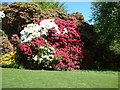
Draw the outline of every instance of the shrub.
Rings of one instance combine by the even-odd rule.
[[[0,36],[0,52],[1,52],[0,56],[1,56],[9,52],[13,51],[13,46],[12,45],[8,39],[8,37],[6,36]]]
[[[30,67],[32,64],[32,68],[35,69],[35,68],[44,69],[49,69],[51,68],[57,70],[65,70],[80,69],[80,59],[82,59],[83,58],[81,48],[82,50],[83,44],[83,43],[80,38],[80,33],[76,30],[75,29],[77,28],[72,21],[69,20],[65,21],[58,18],[54,19],[47,19],[43,18],[34,24],[30,24],[21,31],[21,44],[19,44],[20,52],[21,53],[23,53],[24,59],[25,60],[20,62],[26,62],[26,67]],[[22,58],[21,60],[23,60]]]
[[[11,36],[13,34],[19,34],[19,33],[27,24],[37,22],[35,21],[39,20],[39,18],[43,17],[50,18],[54,18],[52,17],[56,18],[55,17],[63,19],[67,18],[66,15],[67,15],[64,10],[58,9],[60,8],[45,10],[41,10],[41,9],[38,4],[32,3],[34,2],[15,2],[11,3],[11,4],[7,6],[2,8],[6,15],[5,19],[4,17],[2,24],[3,22],[3,28],[8,35]]]
[[[11,3],[11,4],[7,6],[2,8],[6,15],[5,19],[4,17],[2,24],[3,22],[2,26],[3,24],[3,30],[5,30],[5,34],[6,33],[10,36],[13,34],[19,34],[20,30],[24,27],[23,26],[29,23],[31,23],[37,21],[40,17],[39,18],[40,14],[41,10],[40,11],[39,5],[36,4],[32,2],[15,2]]]
[[[11,3],[11,4],[7,6],[2,8],[6,15],[5,19],[4,17],[2,24],[3,22],[3,28],[5,32],[5,33],[9,35],[9,37],[13,34],[18,34],[19,36],[19,32],[26,26],[27,26],[27,24],[36,22],[37,21],[42,17],[51,18],[60,18],[65,20],[66,18],[67,20],[67,13],[65,11],[58,8],[51,9],[45,10],[41,10],[41,9],[38,4],[36,4],[32,2],[15,2]]]
[[[95,38],[91,36],[93,31],[92,27],[91,27],[87,24],[85,22],[84,18],[82,14],[77,12],[76,13],[68,14],[63,10],[59,9],[60,8],[52,9],[44,10],[44,11],[40,9],[39,5],[36,4],[32,2],[26,2],[28,3],[22,2],[15,2],[11,4],[6,7],[3,7],[4,13],[5,11],[6,16],[3,20],[3,28],[5,31],[9,36],[11,39],[12,34],[18,34],[19,37],[20,35],[21,30],[25,27],[30,23],[33,23],[40,19],[38,18],[45,17],[49,19],[53,18],[56,19],[54,18],[58,18],[68,21],[73,21],[76,26],[77,26],[76,30],[77,30],[82,33],[78,33],[81,34],[81,41],[82,39],[84,43],[85,41],[85,48],[83,49],[87,49],[91,47],[93,42],[93,38]],[[11,40],[10,40],[13,45],[14,46],[18,46],[16,45],[20,43],[17,37],[15,36],[13,36]],[[24,36],[21,36],[21,44],[23,42],[27,42],[25,41],[24,40],[30,39],[28,40],[32,40],[32,38],[36,38],[34,36],[30,38],[24,38]],[[91,53],[85,53],[87,54],[84,54],[85,57],[89,54]],[[38,32],[35,33],[42,33],[38,31]],[[49,29],[49,34],[51,32]],[[89,52],[89,50],[85,50],[87,51]],[[57,35],[56,38],[58,38]],[[8,31],[10,30],[11,32]],[[47,37],[46,39],[48,40]],[[50,41],[49,43],[51,44]],[[62,26],[62,24],[60,25]],[[64,27],[60,27],[62,28]],[[50,28],[46,28],[48,29]],[[61,35],[60,37],[62,37]],[[30,32],[29,33],[30,35]],[[47,36],[47,33],[46,34]],[[38,35],[39,37],[39,34]],[[90,43],[87,43],[88,42]],[[23,39],[23,41],[22,40]]]
[[[19,50],[22,56],[21,58],[23,58],[18,60],[23,60],[18,62],[24,63],[23,64],[25,68],[38,69],[49,68],[50,66],[50,64],[54,57],[53,55],[54,51],[54,47],[53,49],[48,43],[44,41],[44,38],[40,37],[36,37],[38,38],[35,38],[30,41],[24,42],[20,44],[19,45]],[[23,59],[24,57],[24,61]]]
[[[49,41],[51,45],[55,48],[56,48],[56,52],[55,56],[57,54],[58,56],[58,53],[62,55],[63,57],[59,60],[55,60],[53,65],[56,67],[57,67],[58,70],[65,70],[80,69],[80,59],[82,59],[83,58],[81,49],[82,49],[83,42],[81,41],[80,36],[80,31],[79,33],[76,29],[77,27],[73,24],[75,23],[69,20],[65,21],[58,18],[53,21],[59,26],[60,34],[56,34],[54,31],[56,30],[53,28],[48,30],[49,34],[47,37],[46,36],[48,43]]]
[[[53,18],[56,19],[54,18],[59,18],[65,20],[67,20],[67,13],[65,11],[58,8],[53,8],[55,9],[50,9],[42,11],[42,12],[41,16],[45,17],[49,19]]]
[[[5,54],[1,57],[0,58],[0,62],[1,66],[6,67],[12,67],[12,64],[15,63],[15,59],[16,55],[15,57],[16,52],[14,51],[15,52],[10,52]]]
[[[78,29],[85,21],[84,18],[82,14],[78,12],[74,12],[76,13],[72,13],[67,15],[67,19],[72,21],[76,24],[74,25],[77,25]]]
[[[79,30],[81,33],[81,39],[84,43],[83,53],[84,57],[84,59],[81,63],[81,68],[84,69],[95,69],[96,68],[95,61],[96,61],[94,57],[96,49],[96,42],[95,44],[96,40],[96,33],[94,29],[93,25],[89,25],[89,24],[85,22],[83,23],[82,24],[79,28]]]
[[[95,51],[94,53],[95,50],[95,48],[96,44],[95,46],[96,38],[96,33],[94,29],[93,25],[88,25],[90,24],[86,23],[82,14],[78,12],[74,12],[76,13],[68,14],[68,19],[74,22],[75,24],[76,26],[77,24],[77,29],[80,33],[81,37],[81,39],[84,43],[84,48],[82,50],[84,58],[83,59],[81,62],[81,69],[92,69],[96,68],[94,54],[95,56]]]

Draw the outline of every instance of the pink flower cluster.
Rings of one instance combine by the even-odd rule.
[[[24,52],[24,54],[28,55],[29,56],[33,56],[37,54],[40,46],[46,46],[46,42],[45,42],[43,37],[38,37],[36,38],[31,41],[29,41],[19,44],[20,50]]]
[[[80,36],[80,32],[76,30],[77,27],[75,26],[73,22],[69,20],[65,21],[58,18],[56,18],[54,22],[59,26],[59,31],[60,29],[61,34],[55,34],[56,30],[55,31],[54,27],[48,30],[48,36],[46,37],[47,41],[51,44],[51,46],[55,48],[55,52],[57,52],[53,55],[55,56],[60,55],[64,56],[59,60],[54,60],[54,63],[51,65],[57,66],[55,67],[59,70],[65,70],[80,69],[80,59],[83,58],[82,52],[81,49],[83,48],[83,44],[85,44],[81,41]],[[67,31],[67,33],[63,33],[66,27]]]

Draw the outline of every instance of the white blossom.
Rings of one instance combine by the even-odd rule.
[[[42,63],[43,60],[46,60],[48,63],[48,65],[50,60],[51,62],[54,58],[54,55],[53,54],[55,49],[52,47],[40,46],[39,48],[43,50],[43,51],[33,57],[34,62],[35,61],[38,61],[38,63]],[[45,54],[45,52],[46,52],[46,53]]]
[[[49,48],[48,51],[49,52],[50,52]]]
[[[40,28],[38,24],[28,24],[27,27],[26,27],[20,32],[21,36],[21,43],[29,41],[33,40],[31,39],[33,38],[41,36],[40,35],[40,31],[39,33],[40,29]]]
[[[50,47],[50,49],[54,51],[55,49],[56,48]]]
[[[49,56],[48,55],[44,55],[42,58],[49,60]]]
[[[60,34],[60,32],[58,28],[58,26],[59,25],[55,24],[54,19],[45,19],[41,21],[40,24],[40,25],[44,25],[44,26],[48,32],[48,29],[55,27],[57,35],[58,34]]]
[[[40,46],[40,49],[44,49],[44,46]]]
[[[41,25],[30,23],[32,24],[29,24],[20,32],[21,36],[21,43],[28,41],[31,41],[33,39],[31,38],[39,37],[41,35],[46,35],[47,37],[48,33],[47,34],[48,30],[49,29],[54,27],[56,31],[56,34],[60,34],[60,32],[58,28],[58,26],[59,25],[55,24],[54,19],[45,19],[41,21],[40,24]],[[23,37],[25,38],[22,38]]]
[[[41,62],[43,59],[44,58],[40,58],[38,61],[39,61],[40,64]]]
[[[0,11],[0,18],[4,18],[5,16],[4,11]]]
[[[54,58],[54,55],[49,55],[49,57]]]
[[[63,34],[68,33],[67,29],[65,27],[63,33]]]
[[[38,56],[36,54],[36,56],[32,58],[36,61],[38,60]]]
[[[53,53],[56,53],[54,50]]]

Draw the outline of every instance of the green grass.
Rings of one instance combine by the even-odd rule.
[[[16,69],[8,68],[2,68],[2,87],[5,88],[118,88],[118,72],[110,71],[90,71],[86,70],[68,71],[51,71],[33,70]]]

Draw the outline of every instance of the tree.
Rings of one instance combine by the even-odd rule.
[[[98,43],[104,44],[108,50],[109,49],[115,51],[115,52],[120,54],[120,34],[119,36],[120,30],[120,22],[119,24],[120,18],[120,2],[96,2],[91,4],[94,6],[91,8],[93,12],[92,15],[93,17],[92,18],[94,21],[96,29],[96,31],[98,35]]]
[[[120,67],[119,68],[120,61],[119,63],[120,55],[120,34],[119,36],[120,30],[120,22],[119,24],[120,18],[120,2],[95,2],[91,4],[93,5],[92,6],[91,8],[93,12],[92,13],[92,19],[90,20],[94,20],[94,23],[95,29],[97,33],[96,50],[94,51],[95,53],[95,57],[94,57],[96,61],[97,64],[99,64],[99,66],[105,69],[105,68],[110,69],[117,69],[117,71]]]

